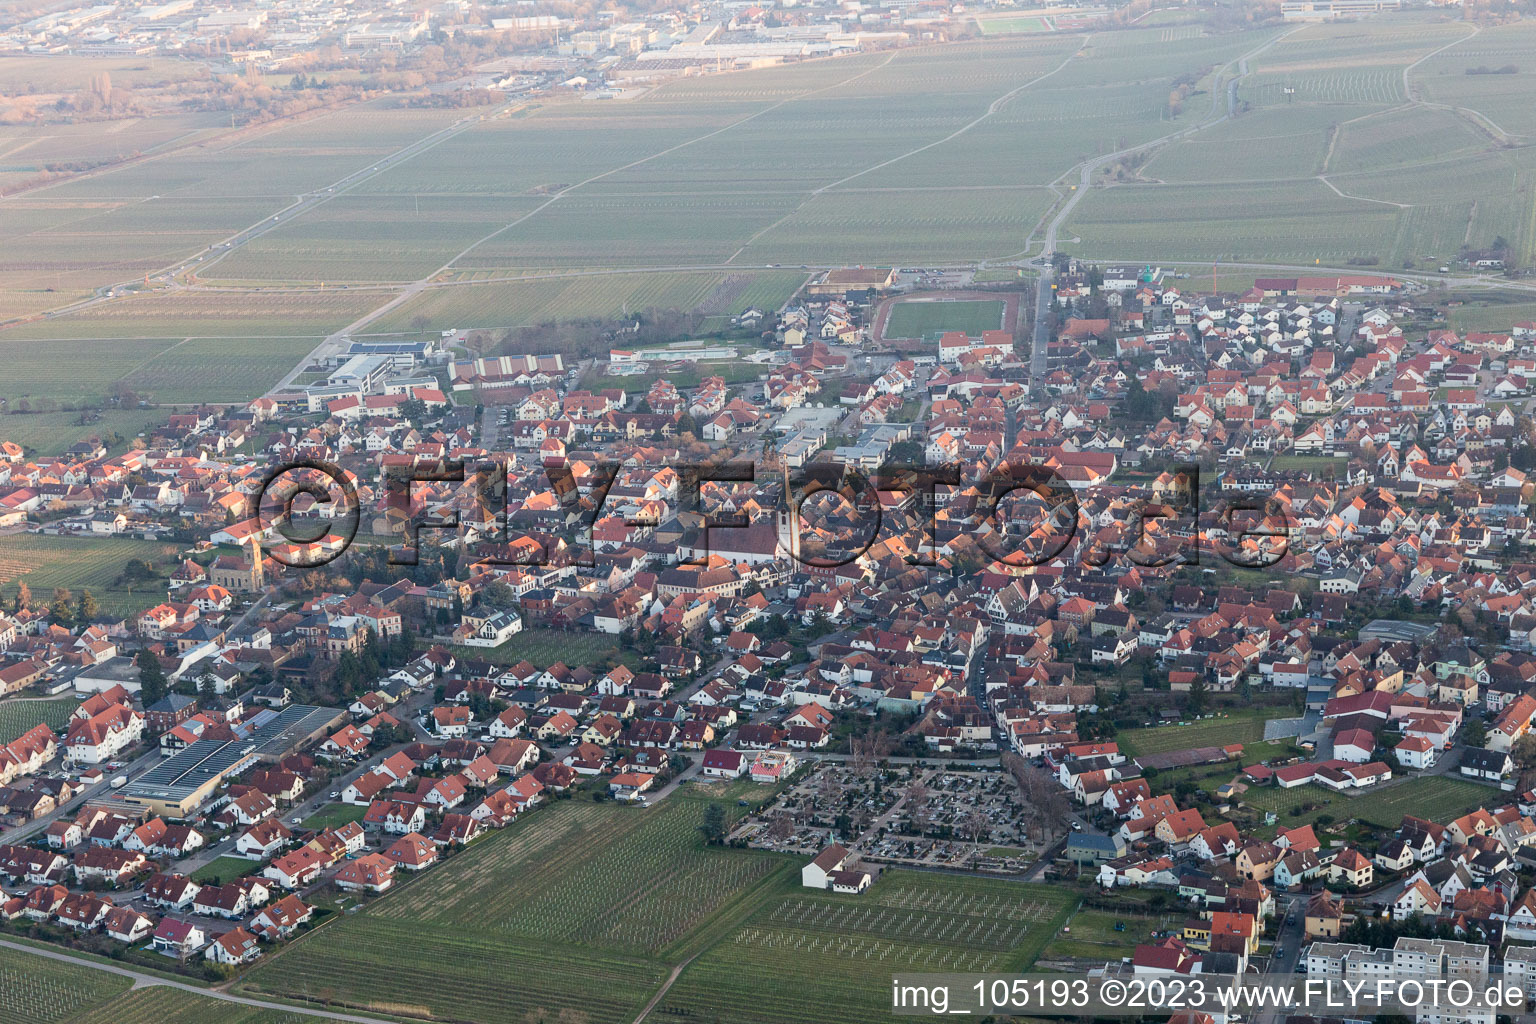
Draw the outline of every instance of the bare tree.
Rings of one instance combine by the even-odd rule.
[[[768,826],[767,833],[768,837],[777,842],[782,842],[789,839],[794,834],[794,823],[790,814],[780,813],[773,816]]]
[[[981,836],[987,833],[990,823],[990,818],[981,808],[975,807],[970,810],[963,819],[962,826],[965,832],[969,834],[972,842],[972,861],[974,862],[978,854],[979,841]]]
[[[930,822],[930,792],[919,777],[909,786],[906,795],[906,812],[915,832],[924,835]]]

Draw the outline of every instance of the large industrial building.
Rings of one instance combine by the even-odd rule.
[[[272,763],[329,733],[347,717],[342,709],[295,705],[276,711],[265,711],[251,719],[247,735],[230,741],[201,740],[191,743],[113,795],[113,802],[128,804],[167,818],[187,818],[205,804],[225,783],[259,763]]]

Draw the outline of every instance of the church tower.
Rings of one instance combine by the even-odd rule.
[[[782,492],[781,501],[776,517],[776,529],[780,546],[798,561],[800,557],[800,518],[794,506],[787,464],[781,463],[782,475]]]
[[[252,533],[250,540],[250,557],[251,561],[248,586],[250,593],[260,594],[265,588],[262,550],[260,537],[259,533]]]

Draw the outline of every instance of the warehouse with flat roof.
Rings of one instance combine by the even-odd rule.
[[[244,734],[233,740],[197,740],[166,759],[121,789],[112,799],[169,818],[185,818],[195,813],[228,781],[259,763],[273,763],[328,734],[347,717],[343,709],[296,705],[278,710],[265,710],[236,728]]]

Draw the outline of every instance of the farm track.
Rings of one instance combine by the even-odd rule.
[[[428,286],[434,278],[451,270],[457,262],[482,245],[536,216],[572,192],[615,174],[628,170],[718,135],[763,116],[789,103],[809,98],[834,88],[839,88],[858,80],[889,64],[900,51],[892,51],[885,60],[834,84],[783,99],[719,128],[617,167],[601,172],[560,190],[539,206],[471,243],[430,274],[409,285],[392,299],[368,314],[329,336],[298,366],[272,389],[274,393],[288,387],[304,366],[324,358],[346,338],[413,298]]]

